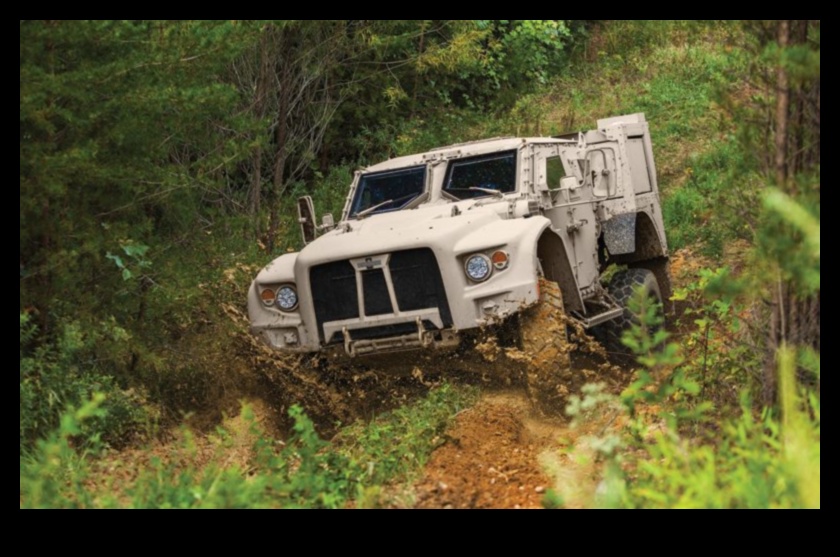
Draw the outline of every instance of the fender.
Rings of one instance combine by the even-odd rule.
[[[300,254],[298,253],[286,254],[276,259],[264,268],[259,274],[256,279],[257,283],[263,285],[274,285],[286,283],[295,283],[295,265]]]
[[[537,269],[541,269],[547,278],[559,284],[568,310],[582,311],[583,303],[568,255],[569,251],[562,237],[552,230],[550,220],[542,216],[529,218],[494,222],[481,227],[456,243],[455,251],[458,256],[463,256],[478,252],[496,249],[507,249],[514,255],[530,254],[530,258],[526,263],[514,260],[513,265],[519,267],[518,273],[534,273],[533,279],[536,279],[535,273]]]
[[[250,287],[248,298],[248,308],[252,333],[261,335],[266,342],[275,349],[280,349],[292,352],[304,352],[318,349],[317,341],[313,341],[303,325],[299,310],[291,313],[285,313],[265,307],[260,299],[260,287],[274,287],[286,284],[295,284],[294,269],[298,253],[284,255],[274,261],[262,270]],[[293,344],[288,336],[292,332],[296,332],[296,337]]]
[[[533,252],[533,269],[537,268],[536,244],[543,232],[551,226],[551,222],[545,217],[539,216],[526,219],[500,220],[486,224],[457,241],[454,247],[455,256],[462,256],[477,252],[494,249],[500,249],[506,246],[518,253],[521,248],[523,253]],[[529,245],[532,249],[528,250]]]

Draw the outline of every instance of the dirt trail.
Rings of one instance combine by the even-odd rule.
[[[566,508],[582,508],[590,505],[597,486],[597,466],[586,450],[579,450],[576,457],[569,451],[585,432],[571,429],[564,420],[543,418],[535,415],[526,394],[520,390],[487,393],[478,405],[459,415],[453,428],[448,432],[446,444],[435,452],[416,488],[417,508],[450,509],[539,509],[544,507],[544,501],[550,489],[562,497]]]
[[[602,468],[589,444],[589,436],[597,437],[620,426],[608,415],[594,416],[586,423],[573,428],[563,417],[547,418],[537,415],[524,388],[519,390],[487,391],[479,404],[459,415],[447,438],[447,443],[433,454],[422,478],[415,488],[418,508],[472,508],[524,509],[543,508],[548,490],[559,496],[564,508],[584,508],[597,506],[596,496],[601,480]],[[603,383],[609,392],[617,395],[627,386],[633,375],[630,370],[603,364],[603,358],[596,355],[598,348],[588,337],[578,334],[575,341],[583,349],[574,354],[571,368],[578,377],[572,392],[583,382]],[[675,287],[684,287],[695,279],[699,270],[712,264],[688,250],[681,250],[671,259]],[[499,347],[489,346],[500,354]]]

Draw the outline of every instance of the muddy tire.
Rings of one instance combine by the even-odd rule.
[[[522,313],[519,320],[519,334],[523,358],[525,377],[529,398],[538,411],[548,414],[562,414],[565,410],[567,397],[575,391],[575,378],[571,366],[570,354],[572,347],[567,335],[567,323],[561,291],[557,283],[541,279],[540,284],[541,299],[538,304]]]
[[[628,307],[629,302],[638,287],[642,287],[650,299],[660,304],[662,303],[661,291],[654,273],[646,269],[628,269],[615,274],[608,288],[609,293],[620,306],[624,308],[624,312],[622,316],[597,327],[593,331],[594,336],[603,345],[611,359],[619,363],[627,363],[632,362],[633,352],[622,343],[623,334],[633,326],[638,324],[638,320]]]

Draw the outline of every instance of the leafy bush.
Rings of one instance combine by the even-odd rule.
[[[83,435],[82,425],[85,421],[105,417],[101,407],[105,397],[99,393],[78,410],[69,409],[61,418],[59,427],[43,440],[37,442],[31,456],[20,457],[20,508],[82,508],[91,506],[92,499],[84,484],[87,477],[87,468],[84,454],[78,452],[72,445],[73,440]]]
[[[220,443],[221,460],[206,464],[206,456],[200,456],[194,436],[185,431],[182,447],[173,451],[178,457],[165,462],[158,457],[148,469],[139,471],[138,479],[118,493],[103,486],[92,490],[90,480],[90,458],[72,448],[75,439],[84,437],[84,423],[105,417],[104,396],[98,395],[78,412],[70,411],[63,416],[60,428],[36,446],[31,456],[21,459],[21,507],[40,508],[104,508],[119,507],[177,509],[202,508],[344,508],[356,500],[367,506],[378,506],[383,486],[410,480],[425,463],[455,414],[474,400],[475,392],[446,385],[431,392],[429,397],[379,417],[368,424],[359,423],[345,429],[332,445],[318,437],[312,422],[298,406],[289,411],[294,423],[291,439],[279,445],[258,426],[252,410],[246,406],[242,416],[253,444],[247,462],[230,465],[234,447]],[[233,438],[232,433],[221,430],[217,433],[223,440]]]
[[[34,345],[37,329],[28,316],[22,314],[20,320],[20,453],[31,448],[37,440],[43,438],[59,424],[60,418],[67,408],[79,406],[95,393],[104,393],[105,399],[100,412],[88,417],[84,425],[82,437],[115,445],[128,442],[131,433],[144,424],[146,420],[142,398],[133,391],[123,391],[112,378],[89,368],[84,361],[95,349],[96,344],[107,334],[122,336],[125,332],[106,324],[101,331],[85,336],[78,325],[67,325],[55,345]]]
[[[644,292],[639,292],[634,303],[640,324],[627,333],[624,342],[636,352],[640,366],[636,380],[619,398],[608,394],[596,386],[588,386],[581,397],[573,397],[568,412],[577,420],[609,413],[623,415],[624,429],[588,441],[605,461],[605,476],[598,505],[628,508],[820,508],[820,394],[798,381],[796,351],[786,347],[779,352],[780,402],[778,410],[768,407],[757,413],[747,389],[742,396],[739,417],[729,419],[728,413],[712,415],[711,393],[704,390],[710,379],[706,374],[710,368],[744,371],[744,353],[716,354],[713,362],[703,361],[703,351],[692,350],[691,343],[703,338],[709,340],[709,330],[732,330],[736,320],[729,305],[719,300],[697,314],[697,333],[689,334],[688,354],[658,329],[662,322],[655,310],[645,306]],[[807,366],[819,378],[819,355],[806,351]]]
[[[432,391],[426,398],[383,415],[369,424],[358,423],[344,429],[336,440],[337,450],[358,463],[363,472],[360,482],[366,486],[379,486],[398,479],[405,480],[424,467],[429,456],[442,442],[442,435],[454,415],[474,402],[477,394],[472,390],[445,385]]]

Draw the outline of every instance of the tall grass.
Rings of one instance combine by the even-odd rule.
[[[343,508],[349,505],[376,506],[387,504],[386,489],[411,481],[423,467],[432,451],[442,442],[443,433],[457,413],[475,401],[475,390],[445,385],[432,391],[428,397],[381,416],[368,423],[358,423],[344,429],[332,444],[318,437],[312,422],[298,406],[289,411],[294,423],[291,437],[283,443],[272,438],[259,426],[252,410],[245,406],[240,421],[246,425],[240,431],[219,429],[212,444],[185,431],[180,445],[166,450],[173,458],[154,457],[147,466],[136,466],[126,474],[137,478],[117,486],[99,471],[100,457],[75,450],[84,437],[84,423],[107,414],[103,409],[104,396],[98,395],[79,410],[63,414],[61,425],[20,462],[20,508],[131,508],[146,509],[279,508]],[[124,467],[132,464],[120,463],[113,466]]]

